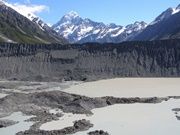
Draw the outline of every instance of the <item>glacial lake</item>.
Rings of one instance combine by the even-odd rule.
[[[90,116],[73,114],[69,113],[64,113],[63,117],[59,118],[59,120],[46,123],[41,126],[40,129],[47,130],[55,130],[62,129],[66,127],[72,126],[74,121],[84,119],[89,120],[95,126],[84,132],[79,132],[74,135],[86,135],[88,132],[98,130],[103,130],[108,132],[112,135],[121,135],[119,134],[128,135],[179,135],[180,131],[180,121],[176,119],[176,115],[180,116],[180,113],[174,114],[176,113],[171,110],[175,108],[180,108],[180,99],[173,99],[157,104],[119,104],[102,108],[92,109],[93,115]],[[3,85],[8,86],[4,91],[12,90],[13,89],[17,92],[25,92],[29,93],[37,91],[39,92],[44,91],[50,91],[57,90],[75,94],[84,95],[90,97],[101,97],[105,96],[124,97],[153,97],[180,96],[180,78],[118,78],[116,79],[102,80],[94,82],[78,83],[80,82],[66,82],[62,83],[54,82],[31,83],[23,82],[11,82],[11,86],[8,82],[1,82]],[[0,134],[5,135],[14,135],[15,133],[29,129],[33,123],[23,121],[30,118],[30,116],[24,116],[21,112],[16,112],[9,116],[2,119],[6,119],[18,121],[20,122],[15,125],[5,128],[0,129]],[[7,95],[1,94],[0,98]]]
[[[167,135],[179,135],[180,131],[180,121],[176,119],[176,113],[171,110],[178,107],[180,108],[180,100],[170,99],[172,100],[161,102],[163,103],[155,104],[120,104],[102,108],[91,110],[95,114],[91,116],[79,115],[74,115],[68,114],[61,118],[57,121],[54,121],[46,123],[41,126],[41,129],[46,130],[56,130],[64,128],[73,125],[73,121],[78,120],[85,119],[90,120],[90,122],[94,124],[94,127],[89,129],[88,131],[83,132],[79,132],[73,135],[86,135],[88,132],[98,130],[102,130],[106,131],[112,135]]]
[[[33,125],[33,122],[25,122],[25,120],[27,120],[31,118],[32,117],[34,116],[28,116],[24,115],[20,112],[16,112],[7,117],[0,118],[1,120],[5,119],[3,120],[11,120],[20,122],[16,124],[5,128],[0,128],[0,135],[14,135],[19,132],[22,131],[28,130],[30,127],[31,126]]]
[[[62,90],[65,92],[71,93],[88,96],[89,97],[101,97],[105,96],[124,97],[157,97],[176,96],[180,96],[180,78],[117,78],[115,79],[103,80],[92,82],[82,83],[78,85],[74,85],[69,88]]]
[[[172,109],[176,108],[180,108],[180,100],[171,99],[158,104],[119,104],[102,108],[92,110],[94,115],[90,116],[80,115],[65,114],[65,116],[57,121],[53,121],[42,125],[40,129],[49,130],[54,130],[61,129],[65,127],[72,126],[75,120],[85,119],[90,120],[91,123],[94,124],[94,127],[87,131],[83,132],[79,132],[74,135],[84,135],[91,131],[99,130],[103,130],[108,132],[112,135],[121,135],[119,134],[128,135],[179,135],[180,131],[180,121],[176,119],[176,115],[180,115],[172,111]],[[153,97],[180,96],[180,78],[119,78],[115,79],[103,80],[92,82],[82,83],[78,85],[71,86],[70,88],[64,89],[62,91],[75,94],[84,95],[90,97],[101,97],[105,96],[124,97]]]

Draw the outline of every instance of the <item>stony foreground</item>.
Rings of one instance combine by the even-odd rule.
[[[22,112],[27,115],[34,115],[35,117],[29,119],[28,121],[32,121],[35,122],[31,127],[29,130],[22,132],[17,133],[17,135],[45,135],[43,134],[52,135],[62,135],[75,133],[79,131],[82,131],[87,130],[93,126],[89,121],[83,120],[78,121],[74,122],[74,126],[65,128],[60,130],[48,131],[44,131],[39,129],[42,124],[53,120],[57,120],[58,118],[63,116],[64,115],[60,113],[54,114],[50,113],[49,109],[60,109],[64,112],[68,113],[85,114],[92,114],[91,110],[95,108],[98,108],[116,104],[121,104],[144,103],[161,103],[162,101],[166,101],[170,99],[171,98],[175,98],[179,99],[180,97],[169,97],[159,98],[155,97],[149,98],[123,98],[107,97],[91,98],[83,96],[73,94],[69,94],[64,92],[58,91],[52,91],[50,92],[42,92],[28,93],[30,94],[24,93],[12,93],[4,98],[0,99],[0,117],[3,117],[9,115],[14,112]],[[96,135],[103,133],[105,135],[108,133],[96,131],[92,133],[88,133],[91,135],[95,134]],[[10,125],[8,124],[10,123],[4,124],[0,124],[6,126]]]

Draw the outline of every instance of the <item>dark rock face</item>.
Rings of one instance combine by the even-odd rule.
[[[117,77],[180,77],[180,40],[168,40],[166,41],[138,42],[127,42],[119,44],[103,44],[90,43],[79,45],[69,45],[63,46],[55,44],[51,45],[44,45],[6,44],[0,44],[0,76],[1,78],[17,80],[47,81],[52,80],[61,81],[62,79],[67,80],[81,80],[85,81],[92,80]]]

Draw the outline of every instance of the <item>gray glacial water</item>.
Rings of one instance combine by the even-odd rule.
[[[20,112],[16,112],[11,115],[7,117],[6,117],[0,119],[6,119],[20,122],[16,124],[5,128],[0,128],[0,135],[14,135],[19,132],[21,131],[28,130],[33,123],[31,122],[25,122],[25,120],[26,120],[32,117],[33,116],[26,116],[24,115]]]

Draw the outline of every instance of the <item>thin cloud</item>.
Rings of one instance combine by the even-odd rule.
[[[35,14],[45,11],[48,11],[49,13],[49,7],[48,7],[44,5],[33,5],[29,4],[27,5],[16,3],[12,5],[15,6],[17,8],[23,10],[21,11],[25,11]]]
[[[49,12],[49,7],[45,5],[39,5],[29,4],[31,3],[27,4],[15,3],[8,3],[6,2],[7,5],[12,8],[15,9],[15,10],[20,12],[21,14],[26,15],[30,13],[30,14],[37,15],[38,13],[45,12],[43,11]]]
[[[44,5],[35,5],[27,4],[29,5],[25,4],[22,4],[16,3],[11,5],[15,6],[14,7],[19,9],[20,10],[34,14],[40,13],[44,11],[48,11],[49,13],[49,7]]]

